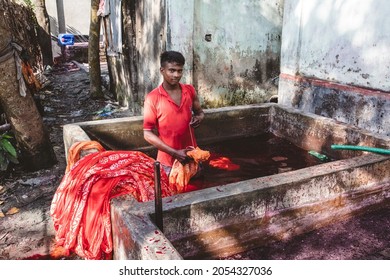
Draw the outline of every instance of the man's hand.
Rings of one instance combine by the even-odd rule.
[[[203,119],[199,116],[193,116],[190,122],[190,125],[194,128],[200,127],[199,126],[200,124],[202,120]]]
[[[173,156],[180,162],[184,165],[185,164],[190,160],[190,157],[187,156],[187,152],[194,149],[194,147],[188,147],[185,149],[177,150],[175,154]]]
[[[188,157],[186,153],[186,149],[181,149],[183,150],[176,150],[175,154],[172,156],[175,158],[183,164],[185,163],[188,158]]]

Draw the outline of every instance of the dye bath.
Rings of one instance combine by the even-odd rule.
[[[319,164],[323,162],[309,154],[306,150],[300,148],[285,139],[276,136],[271,133],[261,134],[261,135],[230,140],[201,146],[202,149],[210,151],[211,157],[203,166],[202,177],[190,180],[190,188],[201,189],[252,179],[304,168]],[[227,159],[239,169],[230,168],[226,165],[219,168],[214,167],[209,163],[222,158]]]
[[[231,183],[272,175],[300,169],[320,164],[325,162],[311,155],[305,150],[297,146],[285,139],[269,132],[254,136],[235,138],[208,144],[202,144],[198,146],[203,150],[210,151],[210,159],[203,164],[203,169],[200,177],[192,179],[187,187],[187,191],[191,191],[196,190],[225,185]],[[212,162],[220,159],[224,159],[229,161],[235,168],[213,167]],[[153,158],[156,158],[157,152],[154,148],[153,150],[143,151]],[[114,145],[108,146],[103,143],[106,149],[120,150],[124,148]],[[101,139],[89,135],[93,139],[101,142]]]

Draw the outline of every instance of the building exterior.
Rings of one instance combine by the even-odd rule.
[[[385,0],[362,1],[348,0],[341,1],[329,0],[285,0],[281,58],[281,73],[278,91],[279,101],[282,104],[327,117],[378,133],[390,136],[390,58],[388,54],[390,50],[390,20],[387,15],[390,11],[390,7]]]

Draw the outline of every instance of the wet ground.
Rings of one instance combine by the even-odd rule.
[[[234,260],[234,259],[245,260],[345,260],[390,260],[390,205],[382,209],[369,212],[365,214],[304,234],[283,242],[275,242],[266,246],[231,256],[223,259]]]

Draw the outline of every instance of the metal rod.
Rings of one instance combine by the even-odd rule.
[[[155,200],[155,219],[156,225],[163,233],[163,224],[162,207],[161,186],[160,177],[161,179],[160,168],[160,162],[156,161],[154,164],[154,172]]]

